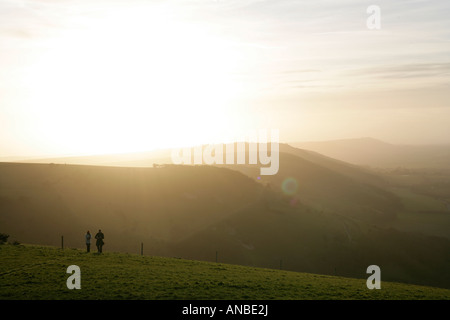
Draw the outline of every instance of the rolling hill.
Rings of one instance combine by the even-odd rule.
[[[384,280],[444,287],[450,287],[448,253],[450,249],[450,240],[445,237],[436,237],[434,229],[427,233],[403,231],[397,215],[409,213],[399,197],[381,187],[382,181],[371,185],[366,171],[355,168],[355,172],[350,172],[351,166],[336,161],[332,166],[341,165],[346,169],[324,167],[290,153],[281,152],[280,157],[280,170],[277,175],[255,178],[260,168],[253,166],[236,166],[232,169],[210,166],[167,166],[152,168],[112,167],[77,165],[6,163],[0,163],[0,232],[7,233],[20,242],[59,245],[62,236],[67,247],[82,248],[86,229],[95,232],[101,228],[106,236],[106,251],[138,253],[142,242],[146,254],[214,261],[217,253],[219,262],[275,268],[281,266],[288,270],[364,278],[367,265],[378,264],[382,268]],[[283,181],[289,177],[295,179],[299,184],[294,193],[283,193]]]
[[[157,169],[149,168],[126,168],[81,166],[49,164],[0,164],[1,179],[0,186],[0,202],[2,227],[12,234],[16,234],[22,241],[55,244],[59,243],[59,236],[64,235],[68,246],[78,244],[86,230],[94,232],[101,228],[108,234],[106,243],[110,242],[116,249],[131,250],[130,243],[140,244],[144,239],[148,245],[156,241],[170,241],[179,239],[199,230],[217,219],[221,219],[258,198],[261,188],[258,184],[247,177],[234,171],[220,169],[213,167],[174,167]]]
[[[295,147],[314,151],[332,158],[338,159],[353,164],[378,168],[395,168],[399,167],[414,168],[432,168],[450,170],[450,145],[395,145],[371,138],[362,138],[360,139],[348,139],[312,142],[294,142],[289,144]]]

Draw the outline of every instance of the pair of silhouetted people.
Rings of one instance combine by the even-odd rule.
[[[95,236],[98,253],[102,253],[102,248],[104,244],[103,238],[104,240],[104,235],[100,229],[97,234]],[[87,252],[90,252],[91,236],[90,232],[88,230],[85,237],[86,239]]]

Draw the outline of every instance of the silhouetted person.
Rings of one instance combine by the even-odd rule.
[[[90,246],[91,242],[90,243],[91,239],[91,235],[89,231],[88,230],[85,236],[86,242],[87,251],[89,254],[90,250]]]
[[[99,253],[102,253],[102,247],[104,244],[104,240],[103,242],[104,236],[104,234],[99,230],[95,237],[96,241],[96,245]]]

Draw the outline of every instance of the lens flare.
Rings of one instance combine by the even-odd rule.
[[[282,191],[287,195],[293,195],[297,192],[298,186],[297,180],[295,178],[289,177],[290,178],[286,178],[282,183]]]

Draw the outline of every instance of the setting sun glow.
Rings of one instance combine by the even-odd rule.
[[[449,52],[447,6],[445,1],[436,2],[428,15],[421,15],[422,2],[396,4],[382,0],[382,28],[373,30],[367,28],[367,6],[351,0],[346,7],[331,1],[320,1],[312,5],[301,1],[264,1],[256,0],[198,1],[194,0],[148,1],[130,0],[77,2],[72,0],[53,2],[42,0],[0,0],[0,158],[19,156],[82,155],[147,151],[156,149],[225,142],[237,139],[250,131],[267,128],[280,130],[280,140],[286,142],[372,137],[393,143],[449,143],[449,92],[448,88]]]
[[[59,143],[74,146],[84,153],[99,153],[132,151],[191,144],[224,139],[223,133],[228,126],[231,115],[228,106],[238,89],[232,79],[237,63],[237,58],[221,41],[193,23],[181,23],[171,18],[167,7],[154,8],[140,7],[131,10],[114,12],[93,20],[85,19],[78,21],[80,28],[66,30],[41,43],[42,49],[24,78],[24,85],[29,88],[28,104],[33,106],[40,120],[39,131]]]

